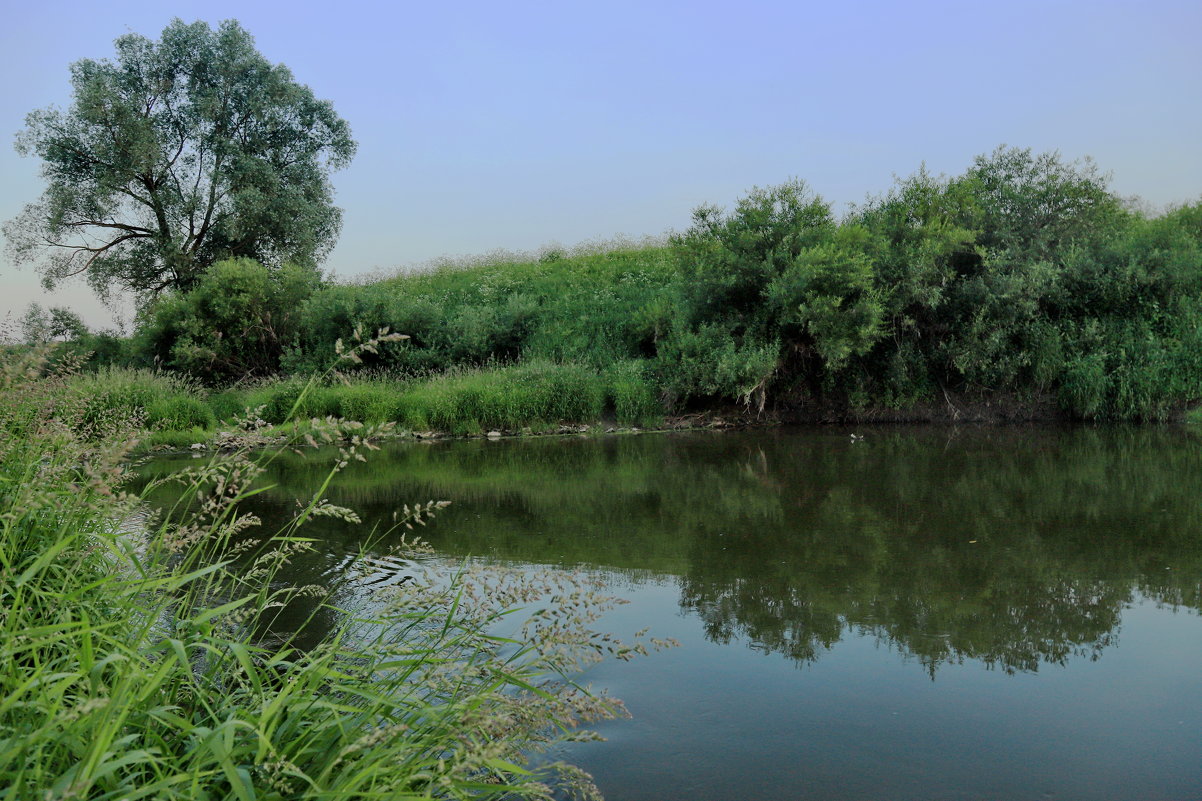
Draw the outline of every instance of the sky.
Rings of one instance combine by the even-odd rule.
[[[749,189],[800,177],[839,209],[882,191],[924,163],[932,173],[961,174],[975,156],[1005,144],[1095,159],[1121,195],[1142,197],[1153,208],[1202,198],[1202,4],[1196,0],[1129,2],[754,2],[443,2],[175,2],[168,0],[85,2],[52,0],[9,7],[0,36],[0,219],[10,219],[43,192],[37,159],[17,156],[10,143],[31,110],[71,104],[68,66],[79,58],[111,58],[114,38],[131,31],[156,39],[170,20],[239,20],[268,60],[283,63],[349,122],[360,149],[352,165],[332,176],[345,227],[324,267],[338,278],[408,267],[439,258],[611,238],[653,236],[688,227],[691,209],[704,202],[730,206]],[[93,327],[111,327],[116,319],[81,281],[44,294],[32,269],[17,267],[0,255],[0,322],[34,302],[72,307]],[[128,323],[134,310],[127,301],[115,313]]]

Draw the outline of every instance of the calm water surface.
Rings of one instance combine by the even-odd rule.
[[[599,665],[584,678],[624,699],[635,718],[602,725],[608,743],[581,745],[557,754],[590,770],[609,799],[1202,799],[1202,441],[1177,428],[857,429],[824,429],[399,444],[344,473],[328,497],[360,511],[364,527],[321,521],[323,548],[293,566],[292,580],[303,584],[336,574],[374,521],[386,522],[402,503],[444,498],[454,503],[424,534],[442,553],[514,564],[599,570],[630,604],[607,617],[606,627],[625,635],[644,626],[683,645],[634,662]],[[274,490],[256,499],[263,517],[283,516],[321,480],[327,461],[288,456],[273,467]],[[147,469],[168,471],[181,462],[161,459]]]

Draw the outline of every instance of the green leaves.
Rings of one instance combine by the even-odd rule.
[[[674,240],[684,280],[682,320],[662,358],[681,398],[716,393],[764,406],[775,375],[795,369],[795,361],[816,354],[826,375],[843,369],[851,356],[867,354],[880,335],[883,315],[882,292],[875,287],[869,232],[857,226],[836,226],[828,205],[797,180],[773,188],[752,190],[728,216],[712,206],[697,209],[692,229]]]
[[[975,201],[971,209],[970,226],[981,232],[979,242],[993,250],[1010,252],[1017,256],[1043,258],[1070,244],[1102,241],[1119,227],[1127,215],[1118,197],[1108,191],[1108,179],[1091,160],[1065,163],[1057,151],[1035,154],[1031,150],[1002,146],[990,154],[978,156],[961,181],[966,184]]]
[[[299,333],[300,306],[319,285],[319,275],[312,269],[290,265],[273,270],[248,259],[221,261],[201,278],[193,292],[163,297],[148,313],[141,332],[143,340],[161,362],[211,381],[229,380],[272,373],[279,369],[281,357]]]
[[[252,37],[233,20],[212,29],[204,22],[186,24],[177,19],[165,29],[159,43],[131,33],[116,40],[116,61],[81,60],[71,67],[74,102],[68,110],[45,109],[30,114],[16,144],[19,152],[42,159],[47,192],[4,227],[15,261],[36,264],[49,284],[82,272],[96,289],[156,293],[169,288],[190,289],[217,260],[247,256],[275,267],[287,262],[316,266],[332,246],[341,225],[340,211],[333,206],[329,173],[347,165],[356,151],[347,123],[281,65],[272,65],[255,49]]]
[[[880,294],[873,286],[873,264],[866,255],[847,250],[833,242],[808,249],[799,254],[769,285],[766,294],[784,326],[795,326],[799,332],[812,338],[814,347],[825,362],[828,370],[836,370],[844,366],[851,355],[864,355],[875,343],[880,335],[883,311]]]
[[[765,287],[781,270],[804,250],[822,240],[835,229],[828,204],[810,191],[804,182],[792,181],[766,189],[756,188],[740,200],[732,213],[725,215],[715,206],[702,206],[694,211],[692,229],[672,240],[680,260],[688,321],[694,325],[723,319],[744,325],[760,323]]]

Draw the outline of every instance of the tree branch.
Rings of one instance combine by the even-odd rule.
[[[154,236],[155,232],[152,229],[113,222],[107,222],[92,220],[78,220],[76,221],[63,223],[63,227],[81,227],[90,226],[114,229]]]
[[[204,238],[206,237],[211,225],[213,214],[220,199],[224,197],[224,193],[219,197],[217,193],[218,182],[216,178],[220,171],[223,158],[219,155],[214,158],[213,177],[210,183],[208,204],[203,222],[199,231],[196,235],[191,248],[193,253],[198,251]]]
[[[72,277],[88,270],[97,258],[115,246],[130,239],[143,238],[148,238],[148,234],[130,233],[119,237],[100,247],[90,247],[83,245],[69,245],[47,240],[49,246],[73,250],[77,252],[88,252],[92,254],[86,261],[82,267],[67,273],[63,277]]]

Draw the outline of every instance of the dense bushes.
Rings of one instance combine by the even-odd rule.
[[[922,170],[834,224],[826,206],[798,182],[750,193],[729,215],[707,207],[697,211],[692,229],[675,239],[683,276],[682,305],[669,349],[674,361],[660,372],[679,397],[714,394],[795,402],[808,398],[835,407],[913,404],[948,389],[983,399],[1002,391],[1016,404],[1049,395],[1076,418],[1160,419],[1176,407],[1202,400],[1202,370],[1197,356],[1202,320],[1196,312],[1202,299],[1202,205],[1187,206],[1154,219],[1129,211],[1090,162],[1069,165],[1056,155],[1004,148],[979,158],[963,177],[936,179]]]
[[[673,240],[681,262],[682,304],[669,361],[670,389],[681,396],[709,394],[743,398],[762,406],[778,372],[801,360],[815,361],[828,371],[841,369],[852,355],[866,354],[880,335],[882,309],[870,259],[863,251],[867,233],[857,225],[836,226],[828,205],[797,181],[765,190],[757,189],[741,200],[730,215],[708,205],[695,211],[693,228]]]
[[[729,211],[703,205],[689,229],[660,244],[616,244],[526,258],[502,256],[354,285],[315,286],[312,274],[286,270],[273,273],[248,261],[219,264],[192,295],[163,298],[141,321],[132,360],[192,373],[209,384],[281,372],[302,375],[325,369],[335,357],[335,344],[355,330],[391,329],[410,338],[383,344],[353,369],[393,382],[337,398],[324,389],[309,394],[303,412],[398,420],[409,425],[515,426],[522,408],[526,423],[565,419],[532,398],[510,368],[535,363],[588,370],[606,388],[604,406],[623,419],[741,400],[755,408],[817,406],[827,415],[870,408],[906,408],[955,395],[969,401],[1002,397],[1014,407],[1053,403],[1073,418],[1159,419],[1202,398],[1202,202],[1150,217],[1115,196],[1094,164],[1004,147],[977,159],[961,176],[938,177],[921,170],[837,219],[828,204],[799,181],[752,191]],[[241,391],[280,418],[291,389]],[[591,399],[571,414],[591,413]]]

